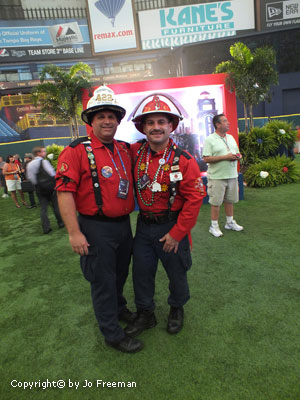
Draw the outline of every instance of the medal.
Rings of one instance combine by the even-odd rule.
[[[161,191],[163,192],[167,192],[168,190],[168,185],[166,184],[162,184],[161,187]]]
[[[146,168],[146,164],[145,163],[141,163],[140,168],[141,171],[144,171]]]
[[[160,192],[161,190],[161,185],[157,182],[153,182],[151,186],[152,193],[153,192]]]
[[[146,174],[144,174],[141,178],[139,182],[139,186],[141,190],[142,189],[146,188],[149,183],[150,183],[150,179],[148,175]]]
[[[113,172],[112,168],[109,166],[105,166],[101,169],[101,173],[103,177],[108,178],[112,176]]]
[[[92,160],[94,159],[94,154],[92,153],[88,153],[88,157],[91,161]]]
[[[179,171],[180,169],[179,165],[172,165],[171,167],[171,171]]]
[[[170,165],[169,164],[165,164],[163,167],[164,172],[165,171],[168,171],[170,169]]]
[[[174,182],[179,181],[183,179],[182,174],[181,172],[173,172],[169,175],[170,177],[170,181]]]
[[[86,149],[88,152],[92,152],[92,147],[91,146],[87,146]]]
[[[163,158],[160,158],[162,159],[159,159],[159,163],[162,167],[166,162],[167,161]]]

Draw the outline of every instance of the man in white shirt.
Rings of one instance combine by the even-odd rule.
[[[35,158],[28,164],[26,173],[28,178],[36,187],[36,191],[40,201],[40,207],[41,205],[40,213],[43,231],[44,234],[48,234],[52,231],[49,220],[47,212],[48,204],[51,203],[59,228],[63,228],[64,224],[60,215],[57,200],[56,192],[54,189],[48,193],[42,192],[38,184],[37,176],[41,167],[41,163],[44,170],[48,175],[54,179],[56,172],[48,160],[45,159],[46,155],[46,149],[43,147],[35,147],[32,151]]]
[[[237,160],[242,159],[236,142],[232,135],[228,134],[229,128],[229,122],[224,114],[220,114],[213,117],[213,124],[216,131],[206,138],[203,149],[203,160],[208,164],[207,177],[208,181],[207,186],[207,192],[209,196],[209,202],[211,205],[211,225],[209,229],[209,233],[216,237],[222,236],[223,234],[219,227],[218,222],[220,210],[220,206],[224,203],[226,219],[225,229],[230,229],[236,231],[242,231],[243,227],[237,224],[233,217],[233,204],[238,202],[239,198],[238,193],[238,181]]]

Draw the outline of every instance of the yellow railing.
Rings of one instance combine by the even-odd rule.
[[[58,119],[54,117],[48,117],[43,119],[42,120],[40,112],[36,114],[26,114],[23,118],[18,121],[16,125],[23,131],[31,127],[40,127],[59,126],[64,126],[69,125],[69,122]]]
[[[2,107],[16,106],[23,105],[33,104],[32,97],[30,94],[25,94],[21,95],[18,95],[2,96],[0,100],[0,109],[1,111]]]
[[[50,117],[50,116],[42,119],[41,117],[42,113],[38,113],[34,114],[30,113],[25,115],[23,115],[25,116],[16,123],[17,127],[22,131],[23,131],[31,127],[36,127],[65,126],[69,125],[69,121],[61,120],[62,119],[57,119],[54,117]],[[80,125],[84,125],[83,121],[79,120],[78,119],[78,124]]]

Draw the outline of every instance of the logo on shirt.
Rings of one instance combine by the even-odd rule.
[[[64,162],[62,162],[62,163],[59,170],[61,172],[66,172],[69,168],[68,164]]]

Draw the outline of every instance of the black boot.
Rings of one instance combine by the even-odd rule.
[[[127,353],[135,353],[143,349],[144,346],[142,342],[137,339],[134,339],[127,336],[125,336],[121,341],[117,342],[112,342],[105,340],[106,344],[111,347],[115,348],[117,350]]]
[[[184,313],[183,307],[178,307],[180,308],[175,307],[171,307],[169,312],[167,328],[167,332],[171,334],[175,334],[179,332],[182,328],[183,327]]]
[[[132,312],[126,307],[118,314],[118,318],[120,322],[121,321],[125,322],[129,324],[131,324],[137,316],[137,314],[136,312]]]
[[[156,326],[157,322],[155,315],[153,311],[144,310],[142,311],[138,311],[136,319],[124,329],[125,333],[130,337],[134,337],[138,335],[144,331],[144,330],[152,328]]]

